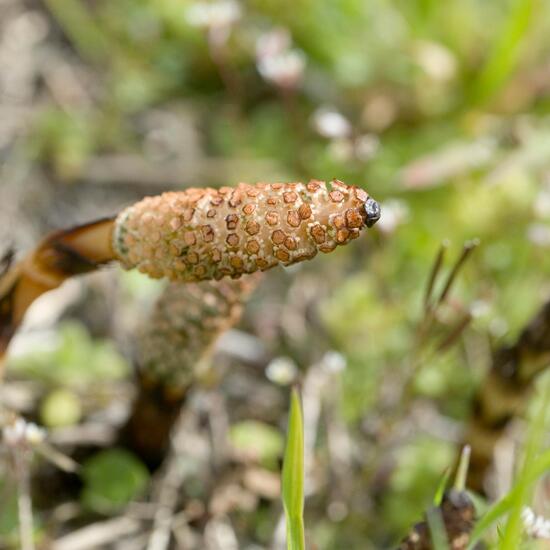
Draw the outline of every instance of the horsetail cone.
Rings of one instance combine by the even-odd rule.
[[[142,381],[151,386],[161,386],[175,395],[182,393],[195,380],[197,366],[203,357],[207,356],[220,335],[239,321],[247,299],[262,278],[260,273],[237,280],[207,281],[186,284],[170,283],[159,298],[152,312],[140,329],[137,345],[138,368]]]
[[[372,226],[380,217],[380,206],[362,189],[335,180],[329,183],[313,180],[308,183],[240,184],[234,188],[224,187],[217,190],[209,188],[165,193],[159,196],[146,198],[123,211],[116,219],[113,235],[113,250],[125,269],[136,268],[154,278],[166,277],[173,281],[190,282],[212,279],[218,280],[226,276],[237,278],[243,274],[266,270],[280,264],[286,266],[314,257],[318,251],[327,253],[359,236],[361,228]]]

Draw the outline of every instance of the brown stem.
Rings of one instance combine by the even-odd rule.
[[[54,233],[46,237],[35,250],[18,263],[3,270],[0,276],[0,368],[9,343],[29,306],[42,294],[59,286],[69,277],[89,272],[114,259],[111,243],[114,219],[109,218]]]
[[[189,388],[194,384],[217,339],[228,329],[236,324],[241,316],[244,303],[261,278],[255,274],[238,280],[210,281],[185,284],[170,284],[159,299],[151,316],[144,322],[139,334],[136,358],[137,375],[136,379],[137,393],[128,419],[120,434],[121,442],[137,454],[153,469],[159,466],[169,448],[171,430],[185,401]]]
[[[515,416],[523,412],[537,376],[547,368],[550,363],[550,302],[548,300],[527,325],[512,345],[502,347],[493,354],[492,364],[473,401],[472,411],[463,440],[472,447],[472,456],[468,479],[468,486],[477,490],[482,490],[486,473],[491,464],[495,445]]]
[[[424,309],[426,313],[428,312],[431,307],[434,285],[437,278],[440,272],[446,252],[449,246],[449,241],[444,240],[441,245],[435,258],[430,273],[426,287],[424,298]]]

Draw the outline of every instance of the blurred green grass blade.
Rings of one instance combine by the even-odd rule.
[[[433,499],[433,505],[437,507],[441,504],[444,495],[451,473],[451,469],[447,468],[444,473],[440,480]]]
[[[473,87],[472,100],[476,103],[483,103],[492,97],[504,83],[516,67],[519,59],[522,43],[527,34],[538,4],[539,0],[515,0],[504,23],[503,27],[492,48],[486,63]]]
[[[460,491],[464,491],[466,484],[466,480],[470,461],[471,449],[469,445],[465,445],[461,453],[459,464],[457,470],[454,486],[455,490]]]
[[[468,548],[472,549],[489,527],[497,520],[510,511],[517,507],[520,515],[525,497],[531,485],[535,482],[550,469],[550,450],[543,451],[539,456],[527,460],[529,448],[526,453],[526,459],[522,474],[517,482],[507,495],[493,505],[481,518],[477,523],[472,533],[471,541]],[[538,433],[541,428],[540,424],[541,420],[539,411],[537,415],[528,446],[533,445]],[[539,409],[543,411],[548,403],[550,393],[547,389],[547,394],[542,401],[544,405]],[[506,536],[506,530],[503,531],[503,544]],[[510,531],[508,537],[512,537],[512,531]]]
[[[303,423],[300,399],[297,390],[292,389],[287,438],[283,467],[282,494],[287,526],[287,550],[305,550],[305,542],[303,518],[304,494],[304,446]]]
[[[432,544],[434,550],[449,550],[449,548],[446,531],[440,508],[430,508],[427,512],[426,517],[430,533]]]
[[[45,4],[54,17],[65,32],[74,46],[84,58],[96,63],[101,63],[108,59],[112,52],[112,48],[109,47],[109,42],[97,23],[95,19],[89,11],[85,3],[78,0],[45,0]]]
[[[509,511],[517,501],[525,484],[530,484],[535,482],[550,469],[550,450],[543,453],[534,461],[526,478],[523,483],[515,485],[513,489],[504,497],[492,506],[482,518],[478,522],[473,530],[472,539],[469,548],[473,548],[475,544],[489,527],[497,520]]]
[[[521,516],[523,509],[532,498],[532,485],[529,481],[529,474],[536,460],[536,456],[539,450],[541,443],[544,439],[546,412],[550,399],[550,386],[546,379],[544,387],[544,393],[532,420],[530,424],[529,436],[526,445],[525,453],[521,470],[519,474],[519,479],[517,484],[518,492],[512,503],[512,508],[506,524],[500,544],[501,550],[515,550],[520,547],[523,530],[523,526]]]

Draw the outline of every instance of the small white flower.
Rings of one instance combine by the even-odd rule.
[[[259,60],[257,65],[259,73],[265,80],[283,88],[287,89],[296,87],[302,78],[305,67],[305,55],[299,50],[293,49],[275,56],[263,58]]]
[[[269,380],[274,383],[282,386],[286,386],[290,384],[295,380],[298,373],[298,368],[292,359],[288,357],[277,357],[270,362],[266,369],[266,375]]]
[[[33,423],[28,423],[26,430],[26,441],[32,445],[37,445],[45,441],[46,435],[46,429],[39,427]]]
[[[343,371],[347,365],[347,361],[345,356],[340,353],[336,351],[332,350],[325,353],[321,361],[322,365],[326,371],[333,373],[337,373]]]
[[[312,123],[316,131],[322,136],[329,139],[342,138],[349,136],[352,130],[352,127],[348,119],[339,112],[331,108],[324,107],[317,109],[313,115]]]
[[[304,53],[300,50],[291,47],[292,42],[289,32],[285,29],[276,29],[261,36],[258,40],[256,46],[256,56],[258,72],[267,81],[283,89],[290,89],[294,88],[301,82],[305,67],[306,61]]]
[[[531,537],[541,539],[550,539],[550,520],[547,519],[541,516],[537,516],[530,507],[525,507],[523,510],[521,515],[526,533]]]
[[[225,27],[229,27],[238,21],[242,17],[242,12],[240,4],[234,0],[220,0],[215,2],[197,2],[189,6],[186,12],[186,17],[189,24],[196,27],[206,29]]]
[[[26,422],[23,418],[19,417],[11,424],[3,427],[3,437],[6,445],[14,447],[15,446],[24,445],[28,444],[32,446],[42,443],[46,436],[46,431],[35,424],[31,422]]]

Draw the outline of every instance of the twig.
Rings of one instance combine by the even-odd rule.
[[[471,452],[471,448],[469,445],[465,445],[462,450],[462,451],[455,479],[454,488],[457,491],[464,491],[466,483],[467,474],[469,469],[469,465]]]
[[[109,544],[121,538],[138,532],[141,528],[141,522],[124,516],[102,522],[98,522],[77,530],[54,541],[50,550],[91,550],[97,548],[104,548]]]
[[[232,68],[228,62],[228,53],[227,42],[229,37],[230,29],[225,27],[213,26],[208,30],[208,43],[210,55],[212,60],[216,66],[218,73],[229,96],[237,108],[239,107],[242,89],[236,73]]]
[[[437,351],[444,351],[453,345],[463,332],[472,320],[472,314],[468,310],[456,324],[454,328],[446,335],[437,347]]]
[[[462,251],[459,257],[453,266],[447,278],[439,297],[434,301],[432,301],[435,284],[441,269],[446,252],[449,245],[447,240],[443,241],[433,263],[426,287],[424,298],[424,316],[419,325],[417,343],[417,349],[422,348],[433,324],[437,316],[437,311],[440,306],[446,299],[460,270],[467,260],[473,250],[480,242],[476,239],[464,243]],[[458,336],[468,323],[467,319],[463,319],[464,326],[456,326],[458,332],[453,336]],[[450,343],[455,341],[451,339]],[[445,345],[444,341],[441,345]],[[446,341],[451,337],[449,336]]]
[[[436,307],[440,304],[445,301],[449,293],[458,273],[472,252],[479,244],[479,239],[474,239],[465,243],[464,243],[462,252],[452,269],[449,275],[442,291],[436,303]]]
[[[426,314],[431,306],[432,296],[435,282],[438,276],[442,266],[444,258],[449,246],[449,241],[445,239],[441,244],[432,266],[426,287],[424,298],[424,310]]]
[[[189,436],[187,422],[191,417],[182,412],[174,429],[174,435],[172,439],[170,451],[166,459],[162,470],[153,489],[153,499],[158,505],[151,534],[147,546],[147,550],[164,550],[169,547],[174,514],[178,503],[182,484],[186,478],[186,471],[183,467],[179,457],[185,452],[185,444]],[[180,522],[185,519],[183,513],[179,514]]]

